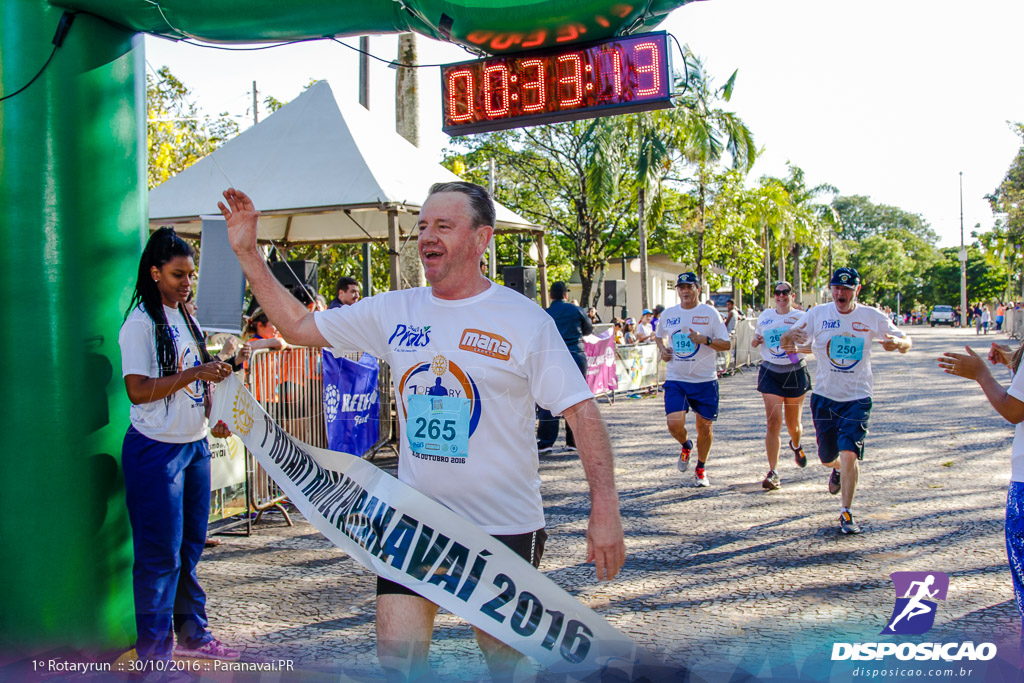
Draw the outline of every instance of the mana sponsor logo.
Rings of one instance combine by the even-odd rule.
[[[933,627],[937,609],[937,600],[945,601],[950,579],[943,572],[895,572],[890,575],[893,582],[896,594],[893,612],[880,635],[919,635],[925,633]],[[967,641],[942,643],[932,642],[885,642],[849,643],[837,642],[832,645],[831,660],[877,661],[893,656],[902,661],[989,661],[997,655],[996,644]]]
[[[497,334],[474,329],[465,329],[461,337],[459,348],[464,350],[505,361],[510,360],[511,345],[505,338]]]
[[[854,321],[852,325],[853,330],[860,332],[870,332],[871,328],[865,324],[858,321]]]
[[[710,324],[710,318],[707,316],[694,316],[691,320],[692,325]]]

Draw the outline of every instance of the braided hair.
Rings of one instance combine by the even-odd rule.
[[[175,234],[172,227],[161,227],[151,235],[144,249],[140,259],[135,289],[125,315],[125,320],[137,306],[141,306],[154,323],[156,353],[161,377],[172,375],[177,372],[176,348],[164,310],[162,297],[156,283],[152,278],[151,267],[160,268],[174,258],[180,256],[194,258],[195,253],[191,246]],[[203,364],[211,361],[197,324],[187,310],[181,307],[182,314],[199,351]]]

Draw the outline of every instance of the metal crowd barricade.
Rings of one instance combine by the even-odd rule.
[[[1004,329],[1010,338],[1017,339],[1024,337],[1024,310],[1009,308],[1004,312]]]
[[[756,319],[752,318],[747,318],[737,321],[736,327],[731,337],[733,347],[728,351],[718,351],[716,358],[718,370],[720,375],[732,374],[741,368],[758,363],[760,359],[759,355],[755,353],[751,346],[751,342],[755,333]]]
[[[282,350],[260,350],[255,352],[249,362],[245,378],[246,386],[270,417],[290,435],[303,442],[319,448],[328,448],[323,402],[322,349],[313,347],[292,347]],[[275,510],[282,514],[288,524],[293,524],[284,504],[286,495],[247,451],[247,473],[250,504],[257,514],[256,523],[260,520],[264,512]],[[378,394],[380,398],[380,429],[377,441],[364,457],[372,458],[378,451],[389,445],[392,431],[393,405],[390,369],[386,363],[379,363]],[[358,360],[362,353],[345,355],[349,360]]]

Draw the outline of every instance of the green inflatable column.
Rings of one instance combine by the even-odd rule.
[[[6,325],[0,373],[4,394],[0,416],[0,542],[5,550],[0,571],[0,661],[56,648],[111,652],[134,642],[130,536],[120,464],[120,443],[127,425],[128,403],[121,378],[117,330],[133,284],[147,224],[144,57],[141,37],[88,15],[79,15],[47,68],[29,88],[0,104],[0,308]],[[40,0],[4,0],[0,9],[0,96],[10,95],[33,78],[48,58],[61,13]]]

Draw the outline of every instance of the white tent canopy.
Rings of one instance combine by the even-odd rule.
[[[388,239],[394,245],[414,230],[419,210],[432,183],[461,180],[429,156],[400,136],[362,106],[337,99],[326,80],[318,82],[286,106],[148,193],[151,228],[172,224],[180,235],[200,236],[202,215],[216,214],[221,191],[232,186],[247,192],[261,212],[259,238],[280,244],[364,242]],[[542,230],[503,206],[497,205],[497,232],[530,232],[543,234]]]

